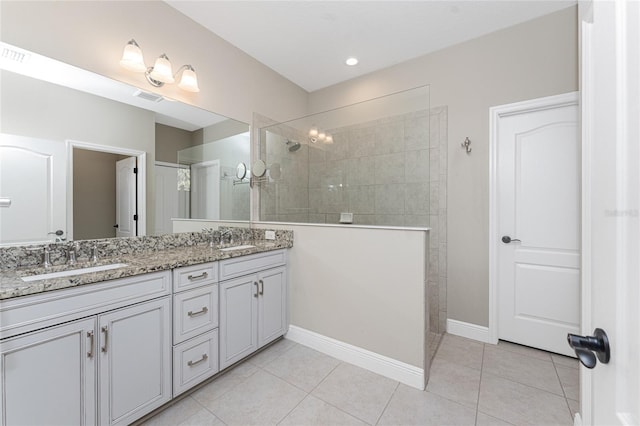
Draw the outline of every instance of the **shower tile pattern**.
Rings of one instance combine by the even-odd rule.
[[[430,235],[428,289],[430,331],[444,333],[446,324],[446,228],[447,182],[447,106],[430,109],[328,130],[333,136],[334,144],[309,143],[307,133],[286,124],[276,124],[260,130],[260,158],[266,160],[269,173],[268,181],[260,185],[260,219],[266,221],[310,223],[339,223],[340,212],[353,212],[353,224],[365,225],[431,227]],[[297,151],[290,152],[286,141],[299,141],[302,145]],[[273,169],[280,169],[280,176],[273,175]]]

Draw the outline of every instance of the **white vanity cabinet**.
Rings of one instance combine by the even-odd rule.
[[[224,369],[249,355],[268,343],[285,334],[287,330],[287,295],[286,250],[279,250],[223,260],[220,264],[220,368]]]
[[[2,425],[44,425],[48,424],[111,425],[128,424],[159,407],[171,399],[171,276],[169,272],[160,272],[0,301],[0,350],[1,394],[0,417]]]
[[[173,270],[173,393],[174,397],[186,391],[197,384],[216,374],[219,370],[218,355],[218,262],[212,262],[204,264],[178,268]]]

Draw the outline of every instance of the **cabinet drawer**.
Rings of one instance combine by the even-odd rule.
[[[225,280],[257,272],[266,269],[286,264],[286,250],[276,250],[257,254],[233,258],[220,261],[220,280]]]
[[[58,290],[0,301],[0,339],[39,329],[144,301],[170,294],[171,290],[171,275],[169,270],[79,286],[74,288]]]
[[[173,323],[174,327],[173,339],[174,345],[197,335],[210,330],[218,326],[218,285],[214,284],[204,287],[202,287],[174,295],[174,319]]]
[[[192,288],[198,287],[209,284],[214,283],[218,281],[218,264],[216,261],[211,263],[202,264],[191,266],[178,268],[173,271],[173,278],[174,292],[178,292]]]
[[[174,347],[173,356],[173,396],[175,397],[199,383],[219,372],[218,353],[218,328],[212,331],[187,341]]]

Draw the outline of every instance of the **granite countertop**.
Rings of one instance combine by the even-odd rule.
[[[78,263],[72,267],[60,265],[47,268],[41,267],[34,267],[22,268],[0,272],[0,300],[74,287],[110,280],[205,263],[257,253],[292,247],[292,241],[280,240],[273,241],[246,241],[232,245],[237,246],[250,244],[255,247],[238,250],[224,251],[204,245],[188,246],[100,259],[94,263],[90,263],[84,259],[79,259]],[[91,273],[26,282],[21,279],[22,277],[94,266],[107,265],[117,263],[125,263],[126,267]]]

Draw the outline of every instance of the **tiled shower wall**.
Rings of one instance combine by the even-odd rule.
[[[427,285],[431,332],[441,333],[445,331],[446,321],[446,198],[447,176],[447,107],[437,107],[426,110],[336,129],[327,129],[334,137],[334,144],[308,144],[306,134],[285,125],[272,126],[262,135],[266,143],[261,143],[260,157],[266,161],[270,173],[269,181],[260,185],[260,220],[267,221],[338,224],[341,211],[353,213],[353,223],[365,225],[430,227],[429,273]],[[291,153],[288,148],[295,141],[302,142],[301,148]],[[281,170],[279,176],[273,173],[275,169]]]

